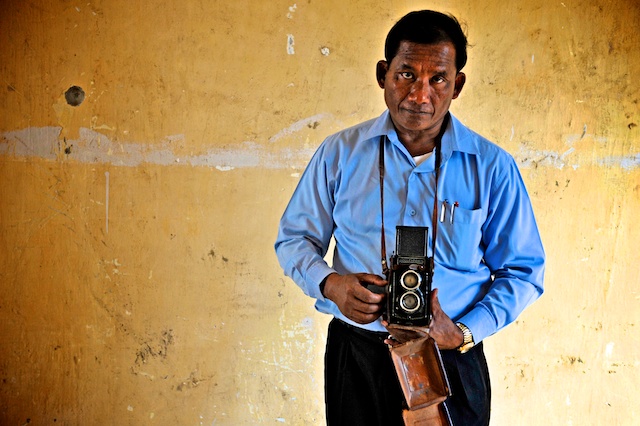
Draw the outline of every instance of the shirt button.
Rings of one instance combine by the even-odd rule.
[[[416,215],[416,211],[415,210],[411,210],[410,213],[411,216],[415,216]]]

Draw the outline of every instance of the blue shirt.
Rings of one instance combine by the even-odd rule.
[[[275,247],[279,261],[284,270],[308,296],[316,299],[316,308],[351,324],[374,331],[385,331],[379,320],[363,326],[348,320],[333,302],[323,297],[318,286],[328,274],[335,272],[342,274],[365,272],[382,275],[380,259],[381,217],[378,161],[380,136],[385,135],[384,223],[387,248],[395,248],[396,225],[431,227],[435,185],[435,156],[431,156],[418,166],[398,138],[388,112],[380,116],[328,137],[317,150],[306,169],[282,217]],[[522,311],[542,294],[545,256],[529,197],[514,159],[506,151],[467,128],[452,116],[442,139],[438,195],[439,204],[447,200],[444,219],[438,222],[433,287],[439,289],[438,297],[443,310],[452,320],[464,323],[471,330],[476,344],[513,321]],[[332,237],[336,238],[332,267],[323,260]],[[451,221],[450,208],[456,201],[458,205]],[[431,241],[427,244],[431,255]]]

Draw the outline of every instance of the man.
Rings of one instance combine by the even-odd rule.
[[[317,310],[334,316],[329,327],[325,359],[325,398],[328,425],[402,425],[403,399],[385,341],[389,333],[381,320],[385,295],[374,289],[388,284],[381,275],[380,252],[383,197],[384,221],[386,246],[395,247],[395,225],[436,227],[435,262],[432,298],[433,317],[428,331],[440,347],[453,394],[446,402],[454,425],[485,425],[489,423],[490,401],[489,375],[481,341],[510,323],[543,292],[544,253],[528,195],[513,158],[502,149],[467,128],[448,112],[451,101],[457,98],[464,87],[467,40],[456,18],[433,11],[418,11],[404,16],[389,32],[385,46],[385,59],[377,64],[377,79],[388,108],[381,116],[328,137],[313,156],[283,216],[275,247],[284,272],[315,300]],[[379,155],[385,157],[384,198],[380,192]],[[323,259],[333,235],[335,250],[331,267]],[[428,248],[435,231],[430,229]]]

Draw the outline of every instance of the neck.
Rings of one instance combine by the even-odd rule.
[[[436,146],[436,139],[432,138],[422,141],[409,141],[403,140],[403,138],[399,136],[400,140],[408,151],[409,151],[410,155],[414,157],[424,155],[433,151]]]
[[[423,155],[432,152],[443,135],[449,123],[449,115],[447,114],[439,124],[439,126],[433,129],[428,129],[421,131],[401,131],[396,126],[396,131],[401,142],[413,157]]]

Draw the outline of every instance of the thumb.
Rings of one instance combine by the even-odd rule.
[[[437,288],[432,290],[431,294],[431,298],[432,314],[436,314],[434,313],[442,310],[439,302],[438,295],[438,290]]]

